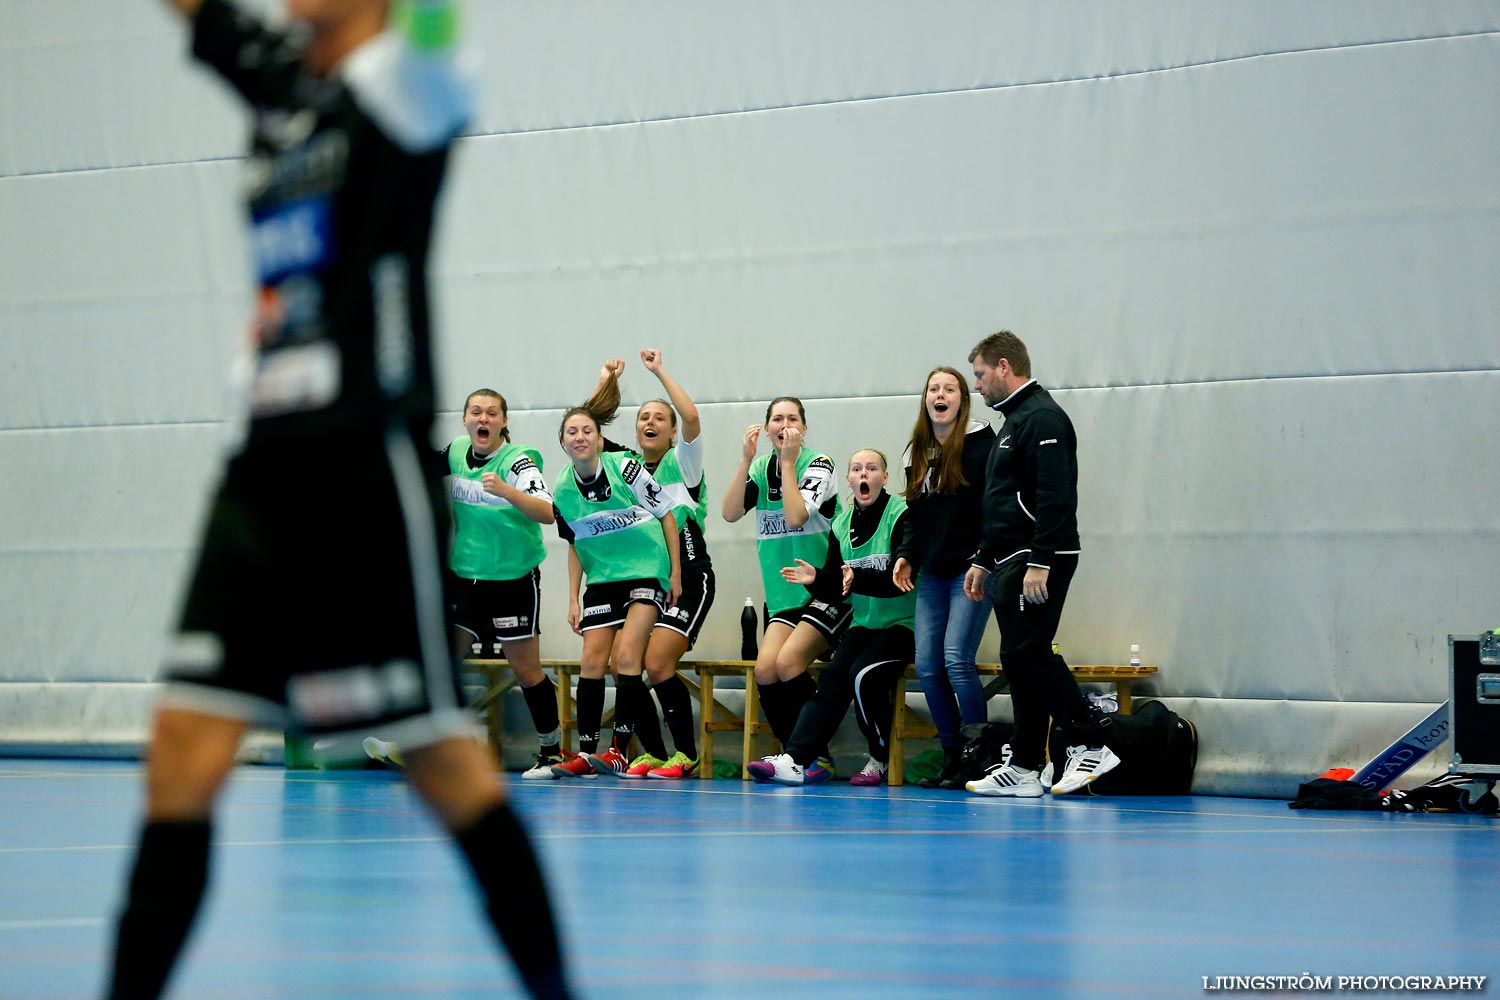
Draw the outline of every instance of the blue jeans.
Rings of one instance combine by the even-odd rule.
[[[972,601],[963,593],[964,573],[947,579],[921,572],[916,580],[915,645],[915,665],[941,745],[950,748],[962,746],[961,725],[987,722],[987,707],[982,685],[975,666],[976,653],[987,625],[991,604],[990,600]]]

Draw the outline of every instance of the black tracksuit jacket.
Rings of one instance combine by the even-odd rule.
[[[993,407],[1006,416],[989,458],[983,508],[982,543],[973,563],[989,570],[1024,553],[1028,565],[1050,568],[1056,555],[1078,555],[1080,544],[1077,523],[1077,439],[1071,420],[1045,389],[1033,379]]]

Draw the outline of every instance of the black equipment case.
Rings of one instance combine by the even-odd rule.
[[[1450,668],[1450,773],[1492,779],[1500,775],[1500,635],[1450,635],[1448,639]]]

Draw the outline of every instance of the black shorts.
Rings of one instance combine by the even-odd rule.
[[[780,612],[768,618],[767,623],[780,622],[795,628],[801,621],[816,627],[827,639],[830,646],[836,646],[852,620],[852,606],[842,603],[830,603],[811,599],[807,604]]]
[[[686,568],[682,570],[682,593],[676,606],[663,612],[655,627],[669,630],[689,638],[689,650],[695,643],[715,598],[715,578],[711,565],[700,568]]]
[[[522,577],[510,580],[472,580],[448,573],[449,623],[472,636],[471,654],[500,656],[503,652],[500,642],[519,641],[540,635],[540,567]]]
[[[372,729],[407,747],[423,746],[467,731],[474,720],[464,705],[444,617],[442,548],[447,538],[447,502],[423,473],[417,447],[405,433],[385,437],[363,436],[328,447],[306,443],[238,456],[231,464],[214,499],[173,648],[167,660],[164,704],[251,723],[295,727],[322,737],[314,747],[335,756],[358,751],[360,738]],[[359,470],[360,489],[349,490],[349,469]]]
[[[635,579],[586,586],[583,595],[580,629],[584,631],[607,627],[619,627],[625,622],[628,606],[634,603],[648,603],[654,605],[659,613],[664,609],[667,595],[655,579]]]

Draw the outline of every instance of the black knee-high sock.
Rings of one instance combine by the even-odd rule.
[[[592,753],[597,750],[603,712],[605,685],[604,678],[588,678],[580,677],[577,685],[576,706],[580,753]]]
[[[698,758],[690,692],[680,676],[674,674],[653,688],[662,709],[662,713],[676,749],[695,761]]]
[[[640,737],[643,751],[660,757],[649,745],[651,734],[650,730],[654,727],[656,750],[663,750],[659,725],[642,727],[642,721],[649,710],[654,724],[655,720],[655,707],[649,704],[649,694],[641,675],[621,675],[616,678],[616,699],[614,732],[612,745],[629,758],[632,735]]]
[[[539,1000],[566,1000],[569,996],[555,924],[542,873],[524,828],[506,803],[499,803],[472,825],[454,835],[484,896],[488,915],[531,995]]]
[[[643,676],[638,717],[635,722],[635,733],[643,751],[659,759],[665,759],[668,755],[664,741],[656,704],[651,695],[652,689],[646,685]]]
[[[556,685],[544,674],[541,682],[523,689],[522,693],[537,733],[540,748],[545,752],[556,753],[560,743],[560,724],[557,709]]]
[[[785,713],[782,709],[785,696],[785,685],[779,682],[758,683],[759,698],[766,720],[784,752],[790,740],[792,726],[786,725]]]
[[[144,828],[128,890],[128,896],[118,924],[110,999],[115,1000],[153,1000],[160,995],[188,934],[207,886],[209,868],[211,824],[208,820],[148,822]]]
[[[788,742],[800,716],[803,707],[817,693],[817,682],[810,673],[805,672],[782,684],[785,689],[783,711],[787,717]],[[818,750],[818,756],[826,756],[829,751],[825,740]]]

